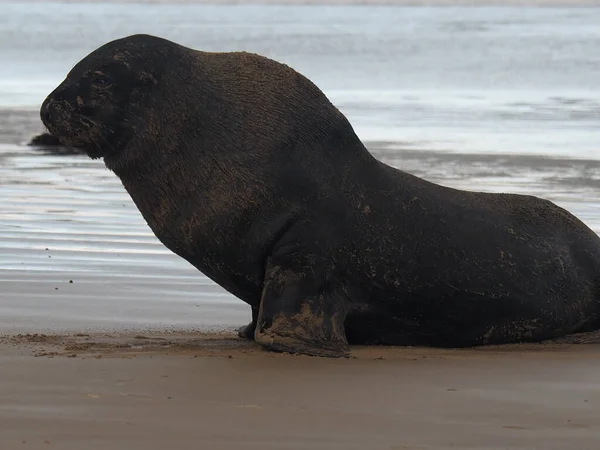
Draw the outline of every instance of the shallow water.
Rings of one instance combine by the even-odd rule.
[[[0,106],[37,106],[81,57],[108,40],[139,32],[155,34],[206,51],[249,50],[290,64],[318,84],[352,121],[363,140],[405,140],[423,149],[438,149],[474,152],[491,151],[599,158],[600,126],[600,91],[597,86],[600,73],[600,8],[319,6],[250,5],[243,6],[163,2],[150,5],[142,3],[5,3],[0,18],[0,87]]]
[[[349,118],[371,151],[383,161],[424,178],[453,187],[494,192],[514,192],[536,195],[554,201],[577,215],[594,230],[600,233],[600,90],[597,86],[600,75],[600,8],[395,7],[233,6],[178,4],[26,3],[3,3],[0,24],[0,96],[0,331],[36,331],[55,329],[202,327],[237,325],[249,320],[249,308],[208,280],[186,262],[167,251],[152,234],[116,177],[99,162],[77,155],[55,156],[21,145],[42,127],[36,113],[40,103],[79,58],[108,40],[136,32],[151,32],[206,51],[248,49],[288,63],[314,80]]]

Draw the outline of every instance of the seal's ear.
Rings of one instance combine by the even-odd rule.
[[[156,85],[158,84],[158,80],[156,78],[152,73],[144,71],[142,71],[137,73],[136,80],[145,85]]]

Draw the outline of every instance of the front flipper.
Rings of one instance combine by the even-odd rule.
[[[243,339],[254,340],[255,331],[258,317],[258,308],[252,307],[252,321],[247,325],[238,329],[238,336]]]
[[[326,281],[326,276],[316,274],[314,269],[301,265],[296,269],[269,264],[265,276],[265,281],[255,334],[255,340],[271,350],[315,356],[334,357],[345,357],[350,355],[344,329],[344,323],[347,312],[346,302],[343,296],[335,293],[339,290]]]

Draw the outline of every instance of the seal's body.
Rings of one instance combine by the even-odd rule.
[[[450,346],[460,346],[540,340],[600,328],[600,238],[575,217],[550,202],[529,196],[467,192],[439,186],[388,166],[371,157],[346,119],[309,80],[283,64],[249,53],[202,53],[153,36],[136,35],[105,44],[78,63],[42,106],[41,117],[48,129],[65,144],[83,149],[92,158],[101,157],[122,182],[154,233],[167,247],[252,307],[253,320],[243,333],[273,350],[328,356],[346,356],[349,343]]]

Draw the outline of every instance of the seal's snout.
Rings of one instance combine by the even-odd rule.
[[[53,116],[52,109],[52,101],[51,101],[47,99],[42,105],[40,111],[40,116],[43,123],[47,126],[48,126],[48,124],[52,123]]]
[[[64,126],[68,120],[70,115],[69,112],[70,108],[65,102],[57,100],[52,97],[50,97],[45,100],[40,109],[40,117],[45,126],[50,129],[55,128],[58,126]]]

